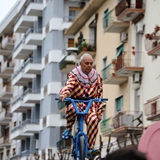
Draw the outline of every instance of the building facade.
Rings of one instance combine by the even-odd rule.
[[[123,148],[133,146],[137,148],[140,138],[145,130],[154,122],[159,120],[159,73],[158,69],[159,65],[159,23],[158,19],[160,2],[148,0],[92,0],[88,1],[72,0],[21,0],[16,3],[8,14],[0,24],[0,40],[1,70],[0,74],[1,82],[0,102],[1,100],[0,115],[1,134],[0,143],[0,160],[10,159],[13,160],[30,158],[39,154],[41,159],[50,159],[55,156],[55,159],[59,159],[61,155],[70,157],[71,141],[65,141],[61,140],[61,135],[64,130],[66,125],[64,104],[55,101],[61,87],[65,84],[68,74],[76,65],[80,56],[86,52],[92,54],[94,61],[94,67],[101,74],[104,84],[103,88],[104,90],[103,97],[107,97],[109,100],[106,105],[102,120],[99,127],[99,134],[102,138],[103,143],[101,157],[104,157],[107,153],[119,148]],[[70,47],[77,47],[79,52],[68,55],[66,49]],[[98,135],[95,147],[100,148],[100,139]],[[62,151],[66,150],[67,155],[55,154],[58,151]]]

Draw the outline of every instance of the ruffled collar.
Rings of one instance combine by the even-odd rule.
[[[76,77],[78,81],[82,84],[86,86],[92,86],[98,78],[98,74],[96,70],[95,70],[93,67],[91,71],[87,76],[86,74],[82,72],[81,66],[79,66],[75,68],[72,70],[72,72]]]

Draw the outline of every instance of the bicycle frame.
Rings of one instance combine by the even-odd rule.
[[[74,160],[78,160],[76,159],[79,158],[79,160],[82,160],[83,159],[80,154],[80,139],[83,135],[84,139],[84,157],[88,158],[88,138],[86,133],[84,133],[84,127],[85,115],[87,115],[90,108],[94,100],[94,102],[99,102],[108,101],[108,99],[104,98],[106,99],[101,99],[99,98],[95,99],[91,99],[85,100],[87,99],[81,99],[81,100],[69,98],[65,98],[64,101],[65,102],[71,102],[74,108],[77,115],[78,125],[78,131],[75,136],[76,137],[72,137],[73,147],[72,155],[74,158]],[[76,103],[83,103],[87,104],[87,106],[84,111],[80,111],[77,106]],[[57,97],[56,100],[59,100]]]

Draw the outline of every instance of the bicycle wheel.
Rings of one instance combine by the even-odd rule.
[[[80,139],[80,150],[79,157],[80,155],[80,160],[85,160],[85,156],[84,147],[84,136],[81,136]]]

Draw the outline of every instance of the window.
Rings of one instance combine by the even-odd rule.
[[[139,88],[135,90],[135,111],[139,111],[140,109],[140,89]]]
[[[121,96],[117,98],[116,101],[116,113],[119,112],[121,112],[123,107],[123,96]]]
[[[102,66],[103,64],[102,68],[105,68],[107,65],[107,57],[103,58]]]
[[[68,47],[74,47],[74,39],[69,38],[68,41]]]
[[[124,44],[120,45],[120,46],[116,48],[116,55],[117,59],[120,55],[122,55],[124,51]]]
[[[81,8],[75,7],[69,7],[69,21],[75,21],[73,20],[77,17],[81,10]]]

